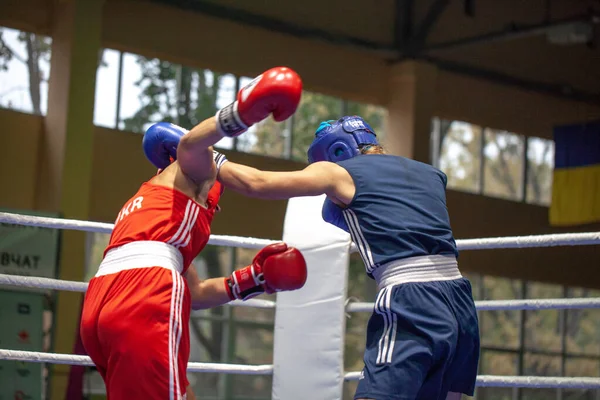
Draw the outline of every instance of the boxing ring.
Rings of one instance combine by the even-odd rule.
[[[278,293],[276,302],[258,299],[231,302],[226,306],[275,309],[275,321],[272,365],[250,365],[189,362],[188,372],[203,373],[273,375],[272,399],[280,400],[315,398],[326,400],[341,400],[344,381],[360,380],[360,371],[344,371],[344,341],[346,313],[373,312],[374,303],[349,302],[347,296],[347,277],[350,253],[355,252],[360,243],[354,244],[346,233],[322,221],[320,210],[325,196],[290,199],[286,213],[283,240],[302,251],[307,261],[308,277],[306,284],[301,290]],[[600,232],[457,240],[459,251],[491,249],[594,245],[600,245]],[[477,387],[563,388],[574,389],[600,389],[600,377],[557,377],[480,375],[477,379]],[[478,310],[527,310],[600,308],[600,298],[499,300],[475,302]],[[100,233],[112,233],[112,224],[4,213],[0,213],[1,223]],[[0,359],[44,363],[93,366],[90,358],[86,356],[0,349]],[[80,292],[86,292],[87,283],[44,278],[0,274],[0,285]],[[212,235],[208,243],[212,245],[259,249],[276,241],[243,237]]]

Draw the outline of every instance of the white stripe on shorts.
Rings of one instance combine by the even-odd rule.
[[[376,360],[376,364],[380,365],[381,364],[391,363],[392,359],[393,351],[397,329],[397,316],[391,311],[391,297],[393,287],[386,287],[380,291],[377,297],[375,305],[375,311],[382,316],[384,324],[384,328],[378,344],[378,352]]]

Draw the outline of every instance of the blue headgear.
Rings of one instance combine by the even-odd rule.
[[[339,162],[356,156],[360,154],[359,147],[363,145],[378,145],[375,132],[360,116],[345,116],[336,121],[332,120],[322,122],[315,133],[315,138],[307,151],[309,163],[321,161]]]

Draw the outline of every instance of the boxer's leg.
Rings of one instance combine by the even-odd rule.
[[[107,283],[104,278],[93,278],[89,284],[84,299],[80,324],[80,334],[84,348],[87,354],[92,360],[104,380],[105,378],[107,361],[102,349],[98,334],[98,321],[100,312],[104,302],[104,293]]]
[[[189,316],[190,299],[184,280],[178,272],[156,267],[119,272],[122,283],[126,282],[128,290],[112,297],[101,313],[99,318],[100,340],[109,353],[106,377],[107,394],[111,400],[140,399],[150,400],[181,399],[186,392],[188,384],[186,376],[187,359],[183,365],[183,357],[189,356],[189,334],[185,333]]]

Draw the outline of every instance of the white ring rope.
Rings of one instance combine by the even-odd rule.
[[[534,388],[557,388],[600,389],[600,378],[580,377],[548,377],[526,376],[495,376],[483,375],[477,377],[477,387],[511,387]],[[14,360],[30,362],[74,365],[93,366],[94,364],[88,356],[78,355],[58,354],[26,351],[0,350],[0,359],[7,360]],[[250,365],[211,363],[189,362],[187,372],[217,373],[253,375],[273,375],[273,365]],[[361,372],[351,372],[344,375],[345,381],[357,381],[360,376]]]
[[[6,350],[0,349],[0,359],[7,360],[14,360],[41,363],[47,363],[72,365],[95,366],[89,356],[62,354],[48,353],[25,351]],[[193,372],[242,374],[249,375],[269,375],[273,373],[273,365],[250,365],[230,364],[190,362],[186,371]]]
[[[554,234],[472,239],[461,239],[456,241],[459,250],[475,250],[505,248],[520,248],[586,245],[593,245],[600,244],[600,232]],[[0,212],[0,223],[5,223],[59,229],[66,229],[92,232],[107,233],[112,232],[114,224],[35,216]],[[214,245],[257,249],[276,242],[272,240],[235,236],[219,235],[211,235],[208,243]],[[350,251],[357,252],[356,245],[352,243]]]
[[[511,300],[475,301],[476,306],[479,311],[512,310],[533,310],[556,309],[595,309],[600,308],[600,298],[580,298],[560,299],[533,299]],[[0,274],[0,285],[4,285],[42,289],[49,290],[59,290],[79,292],[85,292],[87,289],[87,283],[46,278],[11,275]],[[240,301],[229,302],[230,305],[270,309],[275,308],[275,302],[269,300],[257,299],[250,299],[244,302]],[[346,305],[346,312],[373,312],[374,303],[364,302],[352,302]]]
[[[456,240],[457,247],[459,251],[470,250],[476,250],[495,249],[548,247],[563,246],[595,245],[600,244],[600,232],[586,232],[584,233],[550,234],[540,235],[518,236],[489,238],[461,239]],[[351,243],[350,252],[357,252],[358,250],[355,244]]]
[[[516,310],[535,310],[558,309],[595,309],[600,308],[600,298],[573,298],[569,299],[532,299],[510,300],[476,301],[475,304],[478,311]],[[349,303],[346,308],[346,312],[373,312],[374,303],[366,302],[357,302],[355,303]]]
[[[111,233],[115,224],[83,221],[71,219],[66,219],[24,215],[2,212],[0,212],[0,223],[14,224],[18,225],[31,226],[53,229],[64,229],[100,233]],[[211,235],[209,239],[208,244],[212,245],[245,248],[250,249],[260,249],[270,244],[277,243],[277,241],[264,239],[236,236],[218,235]]]
[[[560,388],[583,389],[600,389],[600,378],[584,377],[549,377],[527,376],[503,376],[479,375],[476,382],[476,386],[481,387],[510,387],[533,388]],[[344,375],[345,381],[355,381],[359,380],[361,372],[351,372]]]
[[[22,276],[14,275],[0,274],[0,285],[4,285],[49,290],[59,290],[75,292],[84,292],[87,290],[88,284],[84,282],[80,282],[54,279],[48,278]],[[248,299],[250,300],[242,301],[237,300],[228,303],[228,305],[266,309],[270,309],[275,308],[275,302],[269,300],[259,299]]]

